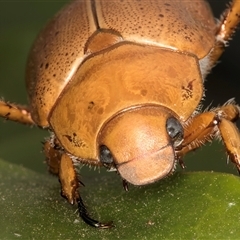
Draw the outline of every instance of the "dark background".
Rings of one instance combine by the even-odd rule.
[[[39,31],[44,25],[67,1],[47,1],[41,0],[35,1],[10,1],[12,0],[4,1],[0,0],[0,96],[9,101],[26,104],[27,100],[24,79],[26,59],[30,48],[33,41]],[[41,142],[48,134],[48,132],[35,128],[26,127],[16,123],[4,122],[0,120],[0,157],[10,162],[22,165],[35,171],[40,172],[45,171],[44,157],[41,151],[42,146]],[[205,85],[206,89],[206,98],[205,105],[208,106],[210,102],[214,106],[221,105],[229,99],[235,97],[236,101],[240,104],[240,63],[240,50],[239,46],[240,38],[240,31],[238,31],[223,55],[220,60],[221,62],[216,66],[208,77]],[[226,156],[223,145],[216,142],[186,156],[187,171],[194,170],[210,170],[236,173],[235,168],[231,165],[226,165]],[[228,1],[214,0],[216,1],[209,1],[213,9],[215,17],[219,17],[221,13],[225,8]]]

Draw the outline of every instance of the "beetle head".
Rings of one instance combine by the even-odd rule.
[[[151,183],[163,178],[170,174],[174,169],[176,160],[175,151],[175,146],[179,145],[183,136],[183,129],[180,123],[166,107],[141,106],[122,113],[116,116],[107,123],[103,128],[99,137],[100,149],[100,160],[105,166],[114,165],[122,177],[122,178],[135,185],[142,185]]]

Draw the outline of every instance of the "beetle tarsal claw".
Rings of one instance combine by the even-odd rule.
[[[84,222],[93,227],[104,229],[110,228],[114,226],[112,221],[105,223],[100,222],[91,218],[89,215],[87,210],[83,202],[81,197],[77,200],[79,215],[83,220]]]
[[[124,179],[122,179],[122,181],[123,187],[126,192],[130,191],[129,190],[128,182]]]
[[[178,161],[181,168],[184,169],[186,168],[186,166],[182,158],[179,158]]]

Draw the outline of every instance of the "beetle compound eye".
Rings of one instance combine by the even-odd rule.
[[[101,145],[100,148],[100,160],[103,165],[108,168],[111,169],[113,164],[114,163],[112,154],[110,150],[104,145]]]
[[[175,147],[179,145],[181,142],[183,138],[183,128],[179,121],[175,118],[174,117],[170,117],[167,121],[166,123],[166,127],[168,135],[170,136],[174,143],[174,145]]]

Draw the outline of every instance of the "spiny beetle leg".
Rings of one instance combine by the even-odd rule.
[[[185,127],[184,140],[178,148],[177,150],[177,154],[180,159],[183,156],[188,152],[196,149],[203,145],[207,142],[211,142],[215,138],[221,139],[225,146],[227,152],[230,159],[236,166],[239,172],[240,170],[240,134],[238,129],[235,124],[235,120],[239,119],[240,113],[240,107],[231,100],[227,102],[224,106],[213,109],[199,114],[193,117],[190,121]]]
[[[69,155],[58,150],[51,144],[49,139],[44,145],[44,149],[47,159],[47,163],[49,167],[50,172],[59,176],[59,181],[61,185],[61,196],[65,198],[71,204],[77,203],[78,207],[79,214],[83,221],[89,225],[94,227],[104,229],[113,227],[113,223],[111,222],[106,223],[102,223],[89,217],[88,211],[87,210],[78,191],[80,185],[84,186],[84,184],[78,179],[72,160]]]
[[[35,125],[34,121],[32,120],[30,111],[29,111],[28,107],[22,106],[23,105],[14,104],[0,100],[0,117],[2,117],[6,119],[7,120],[15,121],[24,124],[31,125]]]
[[[222,15],[220,19],[218,24],[218,28],[216,32],[216,42],[214,47],[210,54],[211,63],[211,67],[213,67],[216,63],[223,52],[225,48],[228,44],[228,41],[232,39],[231,38],[239,24],[240,20],[240,1],[238,0],[233,0],[229,6]]]

